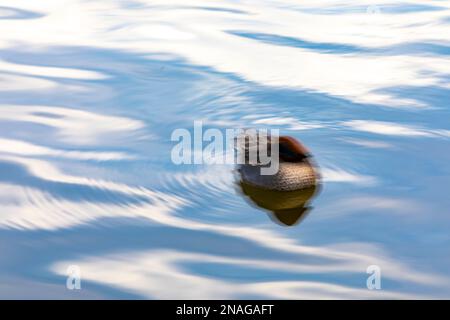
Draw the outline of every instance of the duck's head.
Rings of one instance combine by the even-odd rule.
[[[279,157],[281,161],[290,162],[302,162],[306,161],[311,156],[309,151],[306,147],[293,137],[287,136],[280,136],[278,140],[279,148]]]
[[[278,150],[279,157],[280,161],[289,162],[306,162],[311,156],[309,150],[295,138],[288,136],[283,136],[277,137],[267,136],[264,141],[267,143],[267,147],[266,151],[268,156],[272,156],[273,150]],[[250,154],[255,153],[254,159],[257,161],[253,164],[260,164],[260,146],[261,141],[259,136],[253,136],[246,134],[239,138],[242,139],[243,143],[240,150],[244,152],[245,160],[245,164],[250,164]]]

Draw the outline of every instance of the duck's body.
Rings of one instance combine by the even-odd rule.
[[[245,183],[265,189],[281,191],[292,191],[299,190],[315,186],[317,183],[318,178],[315,170],[311,164],[305,162],[297,163],[280,161],[279,165],[279,169],[277,173],[273,175],[261,175],[261,166],[249,165],[241,165],[240,170],[241,178]]]
[[[310,154],[305,147],[292,137],[283,136],[279,138],[279,169],[274,175],[265,175],[261,174],[262,165],[243,164],[238,168],[243,182],[254,186],[270,190],[283,191],[294,191],[313,187],[318,184],[319,176],[311,160]]]

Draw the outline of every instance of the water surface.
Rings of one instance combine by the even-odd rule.
[[[450,60],[450,5],[444,1],[383,2],[342,0],[320,4],[316,1],[190,1],[189,5],[182,1],[42,1],[34,3],[23,1],[0,5],[0,298],[282,298],[450,298],[450,219],[448,189],[450,181]],[[294,227],[279,226],[266,212],[250,204],[238,191],[230,165],[174,165],[170,159],[172,130],[192,127],[194,121],[203,121],[205,128],[272,128],[301,140],[311,149],[324,177],[321,191],[307,217]],[[82,290],[66,289],[67,267],[79,265],[82,275]],[[367,290],[367,269],[371,264],[381,267],[382,290]]]

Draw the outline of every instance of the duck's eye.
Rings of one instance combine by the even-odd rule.
[[[279,150],[280,156],[294,157],[295,156],[294,152],[293,152],[284,144],[280,144],[279,146]]]

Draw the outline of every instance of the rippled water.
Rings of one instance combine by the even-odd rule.
[[[446,1],[288,1],[139,1],[0,1],[0,298],[450,298],[450,224],[448,186],[450,179],[450,38],[450,4]],[[197,119],[212,128],[260,127],[275,128],[304,142],[312,151],[323,175],[323,186],[308,216],[297,226],[281,227],[264,211],[251,205],[237,190],[231,166],[209,165],[175,166],[170,159],[172,131],[177,128],[191,129]],[[82,290],[66,289],[67,268],[73,264],[81,268]],[[367,269],[371,265],[380,266],[382,290],[366,289]]]

